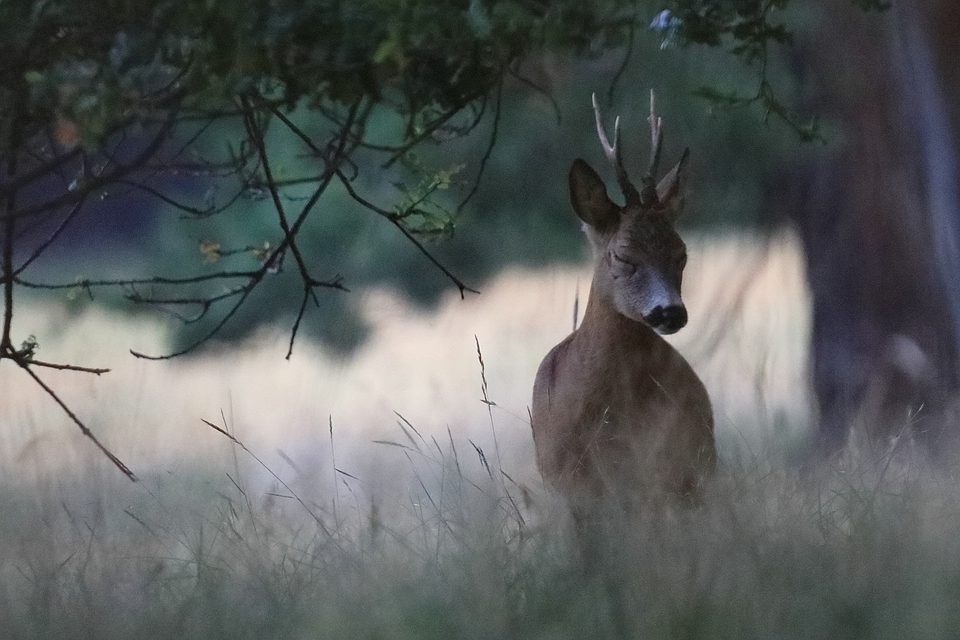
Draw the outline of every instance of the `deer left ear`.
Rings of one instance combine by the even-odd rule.
[[[674,167],[659,183],[656,188],[658,200],[664,206],[669,206],[671,202],[679,193],[682,173],[689,155],[689,149],[686,149],[683,154],[680,160]]]
[[[569,183],[571,202],[574,209],[579,218],[597,231],[604,231],[617,222],[618,216],[617,208],[607,195],[603,181],[595,171],[583,160],[577,159],[573,164],[569,173]]]

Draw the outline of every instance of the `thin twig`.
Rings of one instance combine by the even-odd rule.
[[[240,298],[236,303],[214,327],[200,338],[179,351],[160,356],[152,356],[130,349],[130,353],[135,357],[148,360],[159,361],[173,359],[191,352],[195,350],[213,338],[227,323],[239,309],[250,295],[256,285],[263,278],[262,277],[252,281],[245,287]]]
[[[19,365],[60,407],[63,411],[78,427],[83,435],[90,439],[99,450],[123,473],[132,481],[136,482],[137,478],[133,472],[114,454],[100,442],[92,432],[61,399],[56,392],[40,379],[34,371],[30,368],[30,364],[19,360],[15,360]]]
[[[489,160],[492,155],[498,137],[500,121],[502,109],[502,101],[503,81],[498,85],[494,111],[494,117],[490,136],[488,144],[480,163],[472,188],[460,202],[457,207],[458,213],[472,199],[478,190]]]
[[[99,375],[110,372],[111,370],[107,368],[97,368],[66,364],[52,363],[30,359],[26,362],[30,366],[36,366],[58,370],[67,371],[74,371]]]
[[[292,356],[295,340],[297,336],[301,322],[305,312],[307,304],[310,299],[313,292],[310,287],[305,287],[301,304],[291,331],[289,342],[288,351],[285,357],[286,360],[290,360]],[[316,298],[314,295],[314,299],[316,302]]]
[[[26,268],[38,258],[53,244],[79,212],[86,201],[86,195],[78,201],[64,218],[58,226],[48,237],[45,241],[35,248],[33,252],[13,273],[14,276],[18,275],[23,272]]]
[[[465,291],[477,294],[481,292],[466,285],[429,252],[426,248],[403,223],[397,214],[377,206],[359,195],[342,172],[338,170],[336,173],[350,196],[361,205],[385,218],[406,236],[409,241],[435,265],[459,290],[461,299],[465,298]]]
[[[242,96],[241,101],[245,114],[245,124],[249,137],[253,142],[258,153],[266,184],[271,195],[281,229],[284,233],[284,239],[294,256],[306,287],[312,280],[304,259],[296,243],[286,216],[280,195],[272,174],[264,138],[264,128],[258,120],[246,96]]]
[[[101,280],[79,279],[72,283],[38,283],[16,278],[15,281],[17,285],[35,289],[50,290],[81,288],[86,289],[92,288],[145,285],[179,285],[200,283],[205,281],[240,278],[247,279],[257,277],[263,269],[240,271],[222,271],[210,274],[205,274],[181,278],[159,277],[124,279],[111,279]]]
[[[81,146],[66,153],[60,155],[40,166],[19,176],[15,179],[0,186],[0,198],[6,198],[35,181],[45,178],[51,173],[56,171],[61,167],[79,157],[83,151]]]
[[[2,335],[0,335],[0,357],[2,357],[2,352],[13,349],[11,335],[14,306],[14,300],[13,296],[15,281],[13,262],[13,240],[15,232],[15,219],[8,216],[4,222],[4,230],[2,260],[2,272],[4,295],[4,307]]]
[[[130,163],[118,164],[114,171],[95,176],[85,182],[76,190],[67,192],[44,202],[12,212],[8,212],[8,217],[25,218],[57,210],[62,207],[72,205],[101,188],[115,183],[134,171],[143,167],[147,161],[156,155],[176,121],[177,110],[172,108],[168,117],[149,143]]]

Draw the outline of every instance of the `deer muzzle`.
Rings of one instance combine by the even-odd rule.
[[[678,331],[686,325],[688,317],[685,307],[681,304],[667,306],[657,306],[648,314],[644,318],[645,322],[661,334],[672,334]]]

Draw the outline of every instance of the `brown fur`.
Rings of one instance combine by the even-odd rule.
[[[566,494],[588,494],[592,496],[629,490],[667,492],[682,494],[694,492],[715,463],[712,409],[704,386],[684,358],[649,326],[629,319],[616,312],[608,301],[591,294],[581,327],[550,351],[540,366],[534,386],[532,417],[538,466],[545,480]]]
[[[658,189],[663,198],[653,206],[635,204],[619,207],[609,200],[602,182],[586,164],[578,160],[570,171],[571,199],[597,254],[597,265],[583,321],[580,327],[548,353],[538,371],[533,391],[532,424],[538,466],[545,480],[574,502],[575,513],[601,497],[611,498],[620,504],[667,494],[693,495],[716,464],[712,411],[706,389],[685,359],[644,320],[655,317],[650,311],[650,290],[665,292],[656,300],[666,300],[682,310],[682,319],[659,330],[672,333],[687,321],[678,292],[687,250],[672,226],[672,199],[678,190],[679,170],[673,171]]]

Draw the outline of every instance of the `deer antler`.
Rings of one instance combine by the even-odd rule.
[[[615,118],[614,133],[614,141],[611,146],[602,122],[602,117],[595,93],[591,96],[595,115],[598,136],[608,161],[614,166],[618,183],[624,195],[627,205],[635,205],[643,203],[640,194],[631,182],[622,161],[619,143],[619,116]]]
[[[655,94],[651,88],[650,95],[650,112],[649,121],[651,129],[651,161],[647,172],[642,181],[642,192],[640,196],[640,202],[645,206],[655,205],[659,203],[656,187],[656,176],[658,171],[663,143],[662,128],[662,118],[655,115]]]

